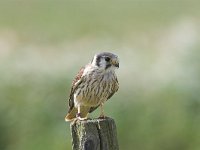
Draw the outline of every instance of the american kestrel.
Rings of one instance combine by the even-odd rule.
[[[118,56],[112,53],[107,52],[103,52],[95,55],[90,63],[81,69],[73,81],[69,99],[69,108],[68,113],[65,118],[65,121],[71,121],[76,118],[80,120],[82,120],[87,119],[87,115],[92,112],[100,106],[101,110],[101,112],[100,117],[104,117],[103,105],[106,101],[106,100],[110,99],[113,95],[118,90],[119,86],[116,74],[115,73],[115,69],[119,68],[119,61]]]

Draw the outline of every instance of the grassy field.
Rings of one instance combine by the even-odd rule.
[[[120,89],[116,95],[106,103],[105,110],[106,114],[115,119],[117,125],[119,145],[121,150],[130,150],[134,149],[141,150],[199,150],[200,134],[200,71],[199,67],[200,61],[200,2],[196,1],[165,0],[105,1],[90,1],[36,0],[0,0],[0,150],[52,150],[71,149],[71,138],[69,128],[69,123],[64,122],[64,117],[67,111],[67,101],[72,80],[81,66],[90,61],[95,53],[102,51],[110,51],[116,53],[120,59],[120,68],[117,72],[120,85]],[[99,109],[90,115],[97,118]]]

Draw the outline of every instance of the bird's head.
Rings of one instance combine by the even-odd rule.
[[[106,52],[101,52],[103,53],[99,53],[95,55],[92,61],[92,65],[95,66],[96,66],[102,69],[107,70],[119,68],[119,61],[118,56],[112,53]]]

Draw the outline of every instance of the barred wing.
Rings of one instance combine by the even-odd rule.
[[[79,85],[82,83],[82,76],[85,69],[85,67],[82,67],[76,76],[72,83],[72,88],[71,86],[70,94],[68,102],[69,108],[68,112],[69,112],[73,109],[74,105],[74,93]]]

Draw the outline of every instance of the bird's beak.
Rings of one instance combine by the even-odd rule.
[[[119,62],[117,60],[113,60],[112,63],[115,67],[119,68]]]
[[[119,63],[117,63],[113,65],[116,67],[119,68]]]

